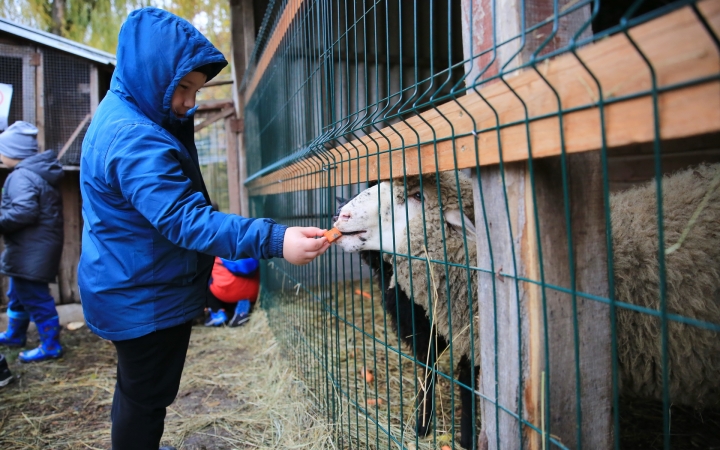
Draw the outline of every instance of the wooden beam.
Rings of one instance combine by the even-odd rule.
[[[244,110],[244,97],[239,90],[242,88],[241,83],[246,73],[255,44],[255,28],[253,8],[253,0],[230,0],[232,50],[233,58],[231,65],[231,74],[234,82],[233,97],[237,118],[243,118]]]
[[[80,259],[82,234],[81,196],[80,192],[79,177],[77,172],[70,172],[65,174],[61,183],[61,192],[63,200],[63,215],[64,227],[63,249],[59,268],[58,281],[60,296],[57,303],[79,303],[80,299],[77,275],[77,267]]]
[[[210,116],[202,122],[194,126],[194,132],[198,133],[197,132],[218,121],[227,118],[235,113],[235,109],[232,107],[228,107]]]
[[[245,91],[245,104],[249,101],[270,62],[288,31],[297,14],[305,0],[289,0],[283,11],[271,36],[268,41]]]
[[[248,188],[245,184],[245,181],[247,177],[247,156],[245,147],[245,143],[243,139],[244,133],[238,133],[238,169],[240,192],[240,214],[244,217],[250,217],[250,204]]]
[[[99,104],[99,84],[98,69],[96,65],[90,62],[90,74],[89,78],[90,82],[90,112],[93,116]]]
[[[45,141],[45,118],[44,113],[45,107],[44,100],[44,60],[42,51],[40,48],[36,48],[37,65],[35,67],[35,107],[36,111],[35,118],[35,124],[38,129],[37,139],[39,152],[43,152],[46,148]]]
[[[478,233],[478,308],[482,371],[477,388],[486,398],[478,402],[481,415],[480,448],[554,448],[552,444],[542,446],[542,439],[552,437],[569,448],[575,448],[579,439],[586,448],[612,448],[610,352],[610,323],[607,305],[545,286],[550,285],[608,298],[605,232],[601,171],[597,170],[599,153],[568,155],[566,168],[572,229],[566,227],[562,165],[559,158],[548,158],[534,162],[533,178],[526,162],[505,164],[504,173],[496,167],[481,167],[475,192],[476,226],[489,233]],[[576,421],[578,404],[582,412],[581,424]],[[510,411],[522,418],[523,423],[505,411]],[[568,247],[568,237],[572,237],[573,248]],[[575,285],[571,285],[571,275],[575,275]]]
[[[84,127],[91,118],[92,116],[91,114],[87,114],[75,129],[70,137],[58,153],[57,158],[59,161],[66,152],[78,136]]]
[[[549,436],[571,448],[579,446],[596,449],[610,448],[612,444],[610,349],[610,324],[607,306],[543,286],[548,284],[607,298],[607,277],[604,215],[600,153],[569,154],[564,160],[556,155],[532,162],[520,161],[499,166],[485,165],[473,172],[476,228],[488,230],[477,240],[478,268],[478,322],[481,370],[476,387],[483,396],[477,398],[482,426],[479,432],[478,449],[519,448],[531,449],[552,448]],[[525,36],[522,48],[518,39],[478,58],[474,57],[493,47],[492,34],[501,42],[522,34],[521,0],[510,0],[497,5],[494,14],[482,14],[493,7],[492,0],[476,0],[463,3],[463,38],[467,73],[471,80],[495,76],[501,67],[515,67],[528,61],[553,30],[550,23]],[[585,7],[560,18],[556,32],[543,51],[552,51],[567,46],[571,38],[590,17],[590,7]],[[553,15],[553,0],[535,0],[526,4],[525,27],[532,26]],[[562,10],[574,2],[561,0],[557,6]],[[566,193],[563,189],[563,178],[569,187]],[[531,88],[543,93],[542,85]],[[565,225],[568,213],[572,227]]]
[[[647,64],[626,36],[618,34],[578,49],[577,55],[565,54],[540,64],[537,70],[544,75],[560,97],[564,126],[561,140],[558,103],[554,93],[534,69],[524,69],[500,82],[478,86],[479,94],[471,92],[383,130],[331,149],[329,153],[339,162],[334,169],[343,172],[348,183],[413,174],[499,164],[501,145],[504,162],[525,160],[559,155],[563,144],[568,154],[601,149],[603,134],[608,148],[653,141],[655,135],[651,79]],[[720,59],[715,44],[691,9],[687,7],[630,29],[629,34],[652,63],[659,88],[709,77],[715,77],[720,69]],[[661,92],[658,96],[660,134],[662,139],[675,139],[720,131],[720,81],[715,79],[698,84]],[[292,166],[254,180],[248,185],[252,195],[285,192],[293,189],[280,182],[296,171]],[[720,27],[720,0],[706,0],[697,4],[709,24],[717,31]],[[579,61],[585,63],[602,86],[602,98],[606,102],[625,96],[632,98],[604,105],[605,123],[601,128],[598,101],[600,93],[593,79]],[[322,170],[323,160],[312,158],[296,165],[305,168],[313,164]],[[310,175],[312,181],[301,184],[310,190],[321,186],[316,181],[323,178]],[[360,160],[348,160],[348,150],[359,155]],[[493,107],[499,117],[498,125]],[[390,173],[390,157],[393,169]]]
[[[233,93],[234,105],[236,113],[236,120],[230,121],[230,126],[226,128],[226,132],[231,132],[235,134],[234,158],[236,162],[237,172],[228,174],[228,178],[237,180],[238,187],[238,198],[236,203],[231,200],[231,208],[239,208],[239,214],[249,218],[249,200],[248,191],[244,182],[247,175],[246,155],[244,141],[244,97],[239,90],[240,86],[239,80],[243,79],[249,64],[255,43],[255,27],[253,9],[253,0],[230,0],[231,9],[233,56],[232,76],[235,82]]]
[[[198,105],[198,111],[202,111],[219,110],[224,109],[230,107],[234,107],[234,103],[232,99],[223,99],[219,100],[214,100],[199,102]]]
[[[203,88],[233,84],[235,82],[231,79],[214,79],[205,83],[203,86]]]
[[[228,117],[225,120],[225,133],[226,141],[227,163],[228,196],[229,202],[229,212],[235,214],[241,214],[240,185],[239,167],[238,156],[238,134],[232,131],[234,118]]]

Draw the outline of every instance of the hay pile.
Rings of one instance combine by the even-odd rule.
[[[264,313],[258,308],[249,323],[239,328],[210,329],[203,327],[194,327],[187,360],[178,397],[168,410],[163,444],[189,450],[249,448],[278,449],[296,448],[315,449],[337,448],[331,442],[332,430],[318,414],[304,384],[295,377],[282,356],[270,330]],[[57,361],[26,365],[15,362],[18,350],[1,349],[11,362],[11,369],[19,380],[0,390],[0,448],[5,450],[22,449],[110,449],[109,432],[110,428],[109,413],[115,381],[114,349],[111,343],[99,339],[85,328],[72,332],[64,330],[62,337],[66,350],[65,357]]]
[[[303,379],[316,398],[320,408],[335,425],[335,442],[341,448],[436,450],[445,445],[452,445],[453,435],[458,449],[460,409],[459,388],[445,377],[438,380],[436,392],[437,415],[433,435],[418,440],[414,434],[417,379],[422,376],[421,368],[409,358],[398,356],[398,347],[408,357],[412,355],[408,347],[401,346],[385,316],[377,287],[365,280],[335,284],[308,292],[286,288],[271,295],[265,293],[263,297],[272,329],[299,377]],[[620,409],[620,449],[659,450],[663,448],[662,403],[621,398]],[[695,411],[675,405],[671,408],[671,448],[684,449],[720,449],[720,410]],[[439,358],[437,371],[450,374],[449,354],[445,353]],[[369,384],[362,375],[363,366],[373,371],[374,379]],[[379,408],[367,403],[381,399]],[[477,430],[481,426],[478,413]],[[451,396],[454,391],[454,407]]]
[[[437,381],[434,433],[420,440],[414,434],[417,381],[424,373],[409,358],[409,349],[401,346],[404,356],[398,355],[398,341],[384,315],[377,289],[365,281],[327,286],[322,292],[304,293],[291,289],[261,296],[267,314],[258,308],[245,327],[214,329],[195,326],[178,397],[168,411],[163,444],[189,450],[232,449],[342,449],[346,448],[436,450],[458,439],[460,411],[459,388],[443,377]],[[56,361],[25,365],[16,362],[18,349],[1,348],[18,380],[0,391],[0,448],[4,450],[35,449],[108,449],[110,445],[110,408],[115,379],[115,357],[113,345],[83,328],[62,333],[66,356]],[[662,406],[626,401],[620,405],[621,449],[662,449]],[[686,449],[720,448],[720,411],[688,412],[674,406],[672,410],[672,447]],[[447,352],[438,359],[438,370],[444,373],[451,371]],[[363,367],[372,371],[374,377],[370,381],[361,374]],[[33,332],[30,341],[34,346],[37,336]],[[368,404],[379,399],[379,405]]]
[[[320,401],[320,407],[335,425],[335,440],[340,448],[394,449],[398,448],[435,450],[447,445],[459,443],[460,407],[459,387],[445,378],[438,378],[436,392],[436,415],[433,433],[422,439],[417,438],[414,431],[418,383],[425,378],[422,367],[414,363],[410,349],[400,344],[382,308],[378,289],[365,280],[362,285],[359,281],[341,283],[311,294],[290,289],[272,294],[263,293],[263,301],[268,310],[269,320],[286,355],[291,358],[294,369]],[[450,358],[447,352],[438,359],[437,370],[450,374]],[[363,376],[363,369],[370,370],[374,376],[370,382]],[[397,351],[401,347],[403,356]]]

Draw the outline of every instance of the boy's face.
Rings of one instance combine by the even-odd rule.
[[[173,95],[171,103],[171,107],[177,117],[184,117],[187,112],[195,106],[196,95],[199,90],[206,82],[206,75],[200,72],[192,71],[181,79]]]
[[[2,154],[0,154],[0,160],[6,167],[10,168],[14,168],[21,160],[10,158]]]

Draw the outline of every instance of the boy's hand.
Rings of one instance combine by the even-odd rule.
[[[325,252],[331,245],[323,234],[325,230],[313,227],[289,227],[285,233],[283,245],[283,255],[286,260],[295,265],[303,265],[307,264],[317,257]],[[318,239],[314,238],[321,237]]]

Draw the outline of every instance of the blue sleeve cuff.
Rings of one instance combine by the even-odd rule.
[[[270,239],[270,252],[269,257],[274,257],[283,258],[283,251],[284,237],[288,226],[275,223],[272,227]]]
[[[240,276],[249,276],[259,267],[259,263],[256,259],[252,258],[246,258],[235,261],[233,261],[221,258],[222,265],[230,271],[233,275]]]

